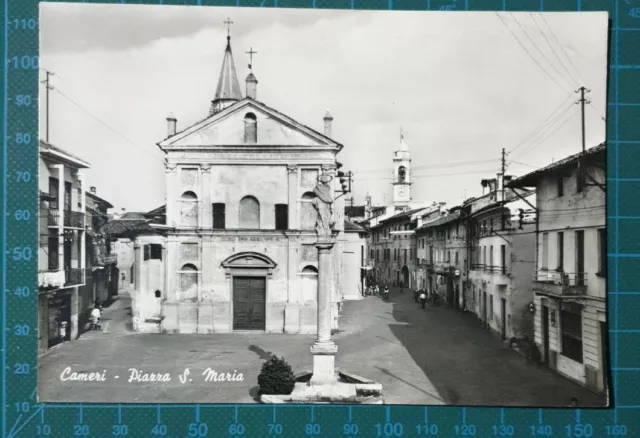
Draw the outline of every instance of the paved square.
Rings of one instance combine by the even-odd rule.
[[[545,368],[526,364],[524,358],[481,328],[474,316],[443,308],[420,309],[409,294],[393,290],[389,303],[372,296],[360,301],[346,302],[340,318],[340,332],[334,338],[339,348],[337,367],[381,383],[387,404],[440,404],[526,406],[566,406],[571,397],[578,397],[580,406],[605,406],[603,398]],[[44,402],[172,403],[256,403],[257,378],[263,362],[272,353],[285,358],[296,372],[310,370],[312,361],[309,349],[316,337],[305,335],[244,334],[192,335],[139,334],[130,332],[129,299],[126,295],[104,312],[104,333],[91,332],[46,354],[40,360],[38,399]],[[61,381],[61,375],[68,366],[75,372],[104,373],[107,381]],[[164,382],[129,381],[131,368],[147,373],[169,374],[171,380]],[[205,382],[207,369],[237,377],[235,381],[217,381],[213,374]],[[189,373],[183,383],[180,378],[187,368]],[[242,372],[243,381],[237,379]]]

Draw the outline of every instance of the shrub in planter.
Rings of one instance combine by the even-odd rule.
[[[280,394],[287,395],[291,393],[295,384],[295,378],[291,366],[282,358],[273,356],[263,364],[261,371],[258,377],[258,384],[260,388],[260,394]]]

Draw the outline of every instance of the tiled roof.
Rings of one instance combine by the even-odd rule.
[[[98,202],[102,204],[108,208],[113,208],[114,206],[107,201],[102,198],[99,197],[95,194],[91,192],[85,192],[87,196],[88,196],[92,198]]]
[[[508,187],[530,187],[536,184],[538,180],[545,174],[547,173],[569,165],[578,161],[582,153],[580,152],[553,163],[547,166],[515,179],[505,185]],[[606,153],[606,143],[602,143],[592,148],[586,149],[585,154],[586,158],[602,153]]]
[[[347,220],[345,220],[344,223],[344,231],[347,232],[366,232],[366,230],[362,227]]]
[[[399,219],[403,217],[409,217],[413,214],[426,209],[426,207],[422,207],[403,212],[398,213],[385,219],[381,221],[381,223],[385,223],[394,220]]]
[[[443,225],[450,222],[454,221],[460,218],[461,214],[460,210],[456,210],[456,211],[449,214],[445,216],[442,216],[435,220],[422,225],[421,227],[417,228],[417,230]]]
[[[152,222],[148,220],[114,220],[107,223],[102,230],[102,232],[109,235],[112,237],[118,237],[126,234],[127,235],[134,233],[140,233],[157,232],[154,228],[149,225]]]

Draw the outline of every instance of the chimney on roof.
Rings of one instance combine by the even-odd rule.
[[[257,83],[258,83],[257,79],[253,73],[254,72],[250,72],[246,79],[246,97],[250,98],[255,100],[257,97]]]
[[[90,188],[90,193],[95,194],[96,194],[96,188],[97,187],[93,186],[91,187]]]
[[[167,123],[167,138],[172,136],[176,134],[177,130],[177,120],[173,114],[174,113],[170,113],[167,117],[166,119]]]
[[[333,118],[328,109],[323,119],[324,121],[324,135],[327,137],[331,137],[332,133],[332,124]]]

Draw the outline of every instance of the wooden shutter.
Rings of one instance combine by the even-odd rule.
[[[145,261],[150,259],[150,245],[144,245],[143,247],[144,255],[144,259]]]

